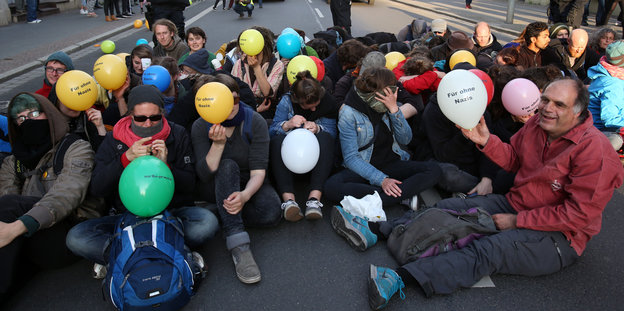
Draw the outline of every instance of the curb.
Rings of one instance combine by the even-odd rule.
[[[104,39],[132,29],[134,28],[133,24],[129,23],[128,25],[118,27],[118,28],[106,32],[93,37],[71,45],[61,50],[69,55]],[[0,76],[0,83],[5,82],[15,77],[23,74],[31,70],[42,66],[45,62],[48,57],[42,57],[36,60],[8,71],[3,72]]]

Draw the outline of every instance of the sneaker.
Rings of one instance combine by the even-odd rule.
[[[292,200],[289,200],[283,203],[282,203],[281,207],[284,212],[284,218],[288,221],[295,222],[301,220],[303,217],[303,215],[300,208],[296,202]]]
[[[40,19],[36,19],[32,21],[29,21],[26,23],[31,24],[37,24],[42,22],[42,20]]]
[[[339,206],[335,206],[333,210],[332,209],[331,222],[332,226],[337,233],[345,238],[350,245],[360,251],[363,251],[372,246],[377,242],[377,236],[373,233],[370,230],[366,219],[352,215]]]
[[[317,220],[322,218],[322,212],[321,208],[324,207],[322,203],[316,199],[311,199],[306,202],[306,208],[305,215],[306,219],[311,220]]]
[[[124,19],[127,18],[123,15],[117,15],[116,18],[119,19]]]
[[[251,284],[259,282],[261,280],[261,276],[259,268],[256,263],[254,259],[248,244],[244,244],[234,248],[231,252],[237,276],[240,281],[246,284]]]
[[[418,202],[419,204],[418,195],[414,195],[412,198],[406,199],[401,201],[401,204],[406,206],[415,211],[418,210],[419,207]]]
[[[618,20],[618,21],[615,22],[615,26],[622,26],[622,22]]]
[[[122,17],[131,17],[133,16],[129,13],[124,13],[123,12]]]
[[[386,306],[393,295],[399,290],[401,300],[405,300],[405,295],[402,290],[405,286],[400,276],[393,270],[389,268],[373,266],[375,265],[370,264],[370,274],[368,282],[368,290],[369,306],[374,310],[378,310]]]
[[[102,279],[106,277],[107,271],[107,267],[103,265],[96,263],[95,263],[93,267],[92,276],[95,279]]]
[[[202,256],[197,252],[193,251],[192,254],[192,259],[199,269],[199,271],[195,274],[198,274],[202,277],[200,278],[204,278],[206,273],[205,266],[205,262]]]
[[[85,15],[88,14],[88,11],[84,9],[81,9],[80,12],[81,15]]]

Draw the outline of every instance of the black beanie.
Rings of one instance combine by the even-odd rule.
[[[152,85],[142,85],[133,88],[130,92],[127,105],[128,107],[128,111],[132,111],[134,107],[138,104],[145,103],[145,102],[152,103],[156,105],[162,109],[164,109],[164,100],[162,94],[158,88]]]

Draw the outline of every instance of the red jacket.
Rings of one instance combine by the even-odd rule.
[[[483,151],[493,161],[507,171],[517,172],[513,185],[506,197],[511,205],[517,212],[517,227],[542,231],[560,231],[566,236],[577,253],[581,255],[590,239],[600,231],[603,210],[611,198],[615,188],[622,186],[624,171],[617,155],[606,137],[594,127],[591,116],[561,137],[549,143],[546,134],[538,124],[539,115],[530,119],[511,139],[511,144],[505,144],[496,135],[491,135]]]
[[[44,81],[43,86],[34,93],[39,94],[47,98],[53,87]]]

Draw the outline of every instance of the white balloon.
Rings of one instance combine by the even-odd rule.
[[[295,129],[288,134],[283,141],[281,148],[281,156],[284,164],[292,173],[303,174],[309,172],[315,167],[318,161],[320,152],[320,146],[316,137],[313,133],[305,129]]]
[[[465,129],[472,129],[477,125],[487,106],[487,91],[481,79],[476,75],[469,71],[461,69],[455,69],[446,74],[439,84],[437,92],[437,98],[440,109],[448,119]]]

